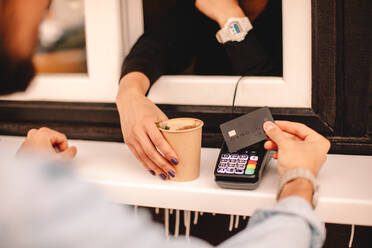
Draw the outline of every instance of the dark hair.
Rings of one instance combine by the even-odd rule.
[[[23,91],[25,91],[30,83],[35,74],[34,68],[30,58],[17,61],[9,55],[0,47],[0,95],[3,95]]]

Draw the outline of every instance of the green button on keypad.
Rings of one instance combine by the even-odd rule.
[[[253,175],[255,170],[250,168],[248,168],[245,170],[245,174],[248,175]]]

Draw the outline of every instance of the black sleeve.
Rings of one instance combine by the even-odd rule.
[[[255,30],[253,28],[247,35],[243,41],[239,42],[228,42],[224,44],[224,46],[233,69],[235,75],[242,75],[247,76],[251,75],[260,76],[277,76],[282,74],[282,60],[281,56],[276,56],[268,51],[258,40],[255,34]]]
[[[169,14],[156,29],[145,32],[137,41],[124,61],[122,67],[122,77],[130,72],[137,71],[144,73],[150,80],[150,84],[156,81],[162,74],[179,74],[191,64],[194,49],[193,32],[193,15],[195,15],[194,1],[186,0],[181,0],[176,2],[176,6],[169,11]]]

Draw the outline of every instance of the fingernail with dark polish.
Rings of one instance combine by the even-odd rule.
[[[173,171],[169,170],[168,173],[171,177],[175,177],[175,173]]]
[[[155,176],[155,172],[153,170],[149,170],[150,173],[154,176]]]
[[[163,174],[158,175],[164,180],[166,180],[167,177]]]
[[[173,164],[176,165],[179,163],[177,159],[173,158],[169,161]]]

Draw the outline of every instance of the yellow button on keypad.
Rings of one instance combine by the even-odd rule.
[[[256,165],[254,164],[248,164],[247,167],[249,169],[256,169]]]

